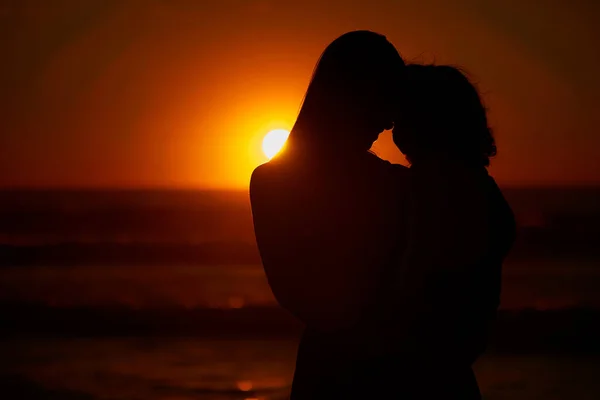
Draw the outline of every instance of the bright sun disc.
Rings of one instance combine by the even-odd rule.
[[[289,135],[289,131],[282,129],[277,129],[271,131],[265,135],[262,144],[262,148],[265,155],[270,159],[276,155],[283,147]]]

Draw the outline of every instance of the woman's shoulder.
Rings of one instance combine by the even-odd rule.
[[[278,180],[277,177],[280,173],[280,169],[270,161],[256,167],[252,173],[250,180],[250,190],[251,194],[254,192],[261,191],[268,188]]]
[[[251,197],[264,197],[263,195],[271,198],[284,196],[286,191],[297,189],[296,187],[299,179],[298,173],[298,169],[288,163],[278,161],[273,159],[255,168],[251,175],[249,188]]]
[[[259,165],[260,166],[256,167],[252,173],[250,181],[251,184],[261,182],[273,173],[273,168],[269,165],[268,161],[267,163]]]
[[[287,163],[282,162],[277,156],[267,162],[256,167],[253,172],[251,176],[251,183],[254,182],[261,183],[259,182],[268,181],[274,179],[279,176],[286,173],[285,171],[290,168],[286,168]]]
[[[286,190],[280,177],[280,168],[268,162],[255,168],[250,178],[249,191],[250,202],[255,215],[260,210],[267,211],[272,208],[277,204],[281,203],[281,198],[285,196]]]

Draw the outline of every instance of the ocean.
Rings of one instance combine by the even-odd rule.
[[[125,400],[190,400],[194,399],[217,400],[282,400],[287,398],[293,373],[296,347],[296,339],[247,340],[206,340],[194,338],[160,338],[136,337],[132,338],[33,339],[3,340],[0,345],[3,360],[0,366],[0,388],[6,399]],[[600,364],[598,356],[584,355],[531,355],[487,354],[476,363],[475,370],[485,400],[530,400],[597,399],[600,392]]]
[[[102,399],[286,399],[293,372],[297,340],[301,327],[276,305],[265,278],[254,240],[247,192],[141,190],[16,190],[0,192],[0,375],[0,393],[12,394],[7,398]],[[504,188],[519,223],[518,240],[504,267],[499,334],[489,352],[475,366],[485,399],[599,399],[600,351],[591,345],[597,332],[592,323],[600,314],[600,194],[599,188]]]

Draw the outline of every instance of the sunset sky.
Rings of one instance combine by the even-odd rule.
[[[366,28],[385,34],[407,61],[451,63],[466,67],[483,92],[499,147],[499,156],[493,161],[492,172],[501,184],[600,184],[600,71],[600,2],[589,0],[562,1],[482,0],[361,1],[323,0],[284,1],[258,0],[28,1],[0,1],[0,186],[173,187],[246,188],[252,168],[266,160],[259,142],[270,129],[291,128],[316,61],[325,46],[344,31]],[[395,162],[404,160],[393,147],[388,133],[374,146],[378,154]]]

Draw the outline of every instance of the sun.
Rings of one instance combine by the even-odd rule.
[[[282,149],[289,135],[289,131],[282,129],[276,129],[267,133],[263,139],[262,146],[263,151],[267,158],[271,159]]]

